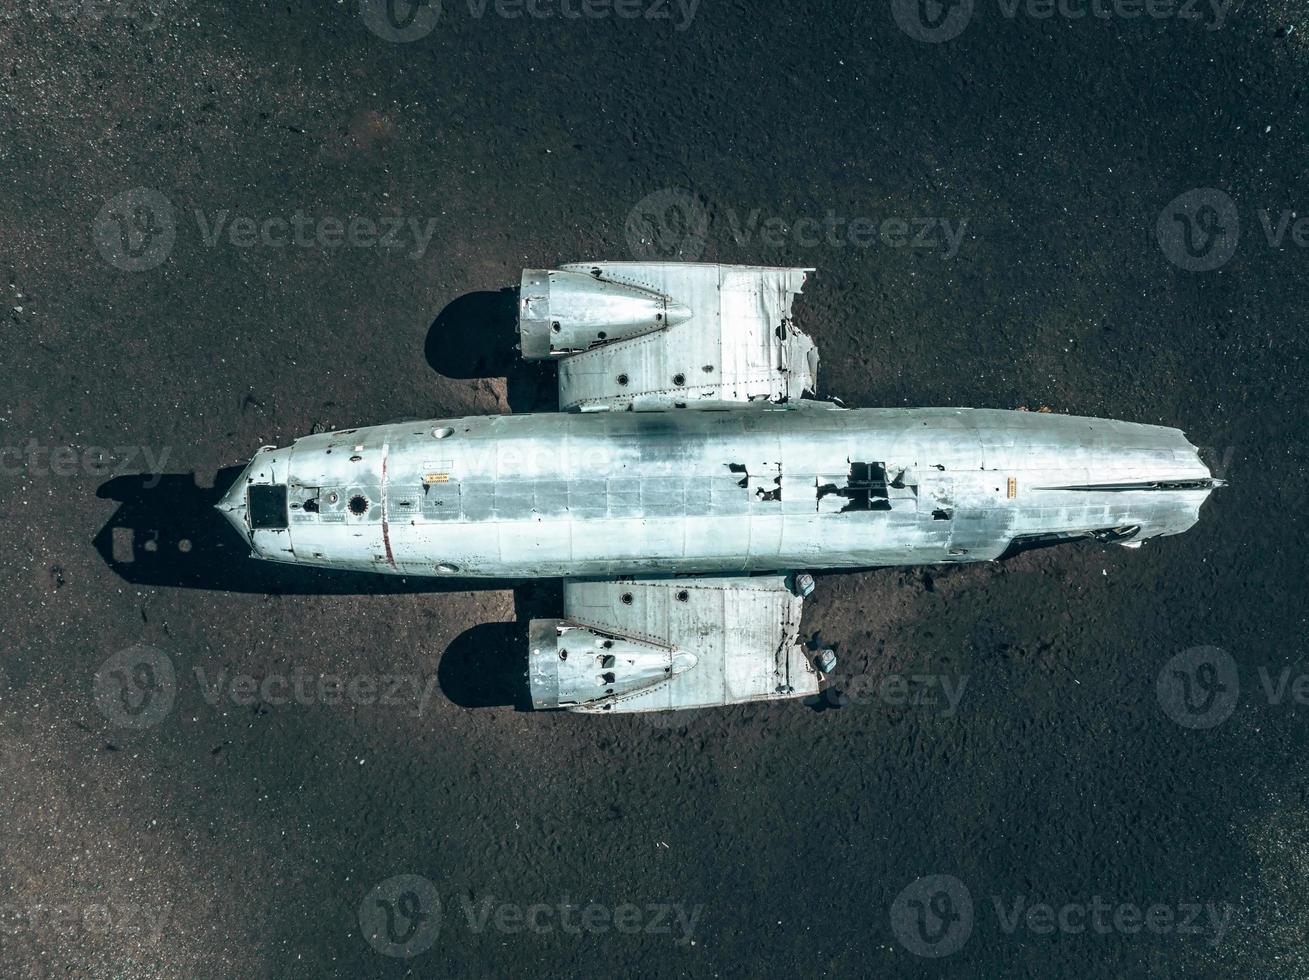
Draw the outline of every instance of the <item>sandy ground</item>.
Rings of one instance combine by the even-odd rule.
[[[720,0],[532,9],[448,0],[439,16],[344,3],[9,3],[0,19],[0,285],[5,344],[0,349],[0,553],[10,574],[0,651],[0,972],[13,976],[177,977],[637,975],[1304,976],[1306,812],[1305,495],[1305,247],[1305,17],[1298,6],[1111,5],[1081,19],[1003,0],[957,6]],[[584,718],[517,711],[509,688],[525,653],[516,617],[551,612],[551,584],[479,590],[279,572],[251,563],[208,506],[253,449],[323,428],[540,407],[551,380],[514,362],[502,295],[524,266],[646,255],[817,267],[799,314],[823,350],[822,391],[854,405],[1037,407],[1182,427],[1232,486],[1214,496],[1194,530],[1134,552],[1088,545],[1024,555],[1004,565],[821,576],[803,628],[838,650],[848,707],[754,706],[652,718]],[[1181,667],[1219,702],[1198,728],[1178,724],[1160,693]],[[1198,257],[1158,230],[1177,210],[1220,245]]]

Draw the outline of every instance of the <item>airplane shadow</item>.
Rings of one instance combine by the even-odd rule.
[[[465,592],[473,588],[509,588],[513,583],[482,579],[476,587],[464,581],[391,576],[284,564],[251,558],[248,544],[214,506],[243,469],[235,466],[220,470],[213,488],[199,487],[194,474],[144,474],[115,477],[98,487],[97,496],[118,502],[118,509],[91,542],[113,572],[132,584],[275,595],[370,595]]]
[[[452,702],[464,707],[512,706],[521,710],[530,707],[526,678],[527,624],[531,618],[558,617],[562,607],[562,585],[554,580],[429,579],[310,568],[250,558],[248,544],[214,506],[243,468],[229,467],[220,471],[212,489],[200,486],[193,473],[144,474],[115,477],[98,487],[97,496],[117,502],[117,509],[91,542],[110,569],[127,582],[137,585],[272,595],[377,595],[432,594],[513,589],[516,621],[475,625],[455,639],[446,650],[438,667],[438,682]]]
[[[214,507],[243,469],[234,465],[219,472],[212,488],[201,487],[194,473],[142,474],[115,477],[98,487],[97,496],[117,502],[117,510],[91,541],[107,565],[125,581],[137,585],[285,596],[433,594],[513,589],[515,600],[515,622],[478,624],[460,635],[447,648],[438,667],[438,682],[452,702],[468,708],[499,706],[530,707],[526,677],[527,621],[561,615],[562,587],[558,581],[460,580],[395,576],[303,567],[250,558],[248,544]],[[468,293],[447,304],[432,324],[425,339],[426,362],[437,372],[452,379],[506,378],[509,407],[515,413],[559,410],[554,364],[523,361],[517,346],[518,288]]]
[[[505,378],[510,409],[515,413],[548,412],[558,411],[558,393],[554,365],[548,362],[524,361],[517,346],[518,288],[507,288],[495,292],[483,291],[466,294],[448,304],[432,324],[426,338],[425,353],[429,365],[440,374],[454,379]]]
[[[511,706],[520,711],[531,710],[527,657],[529,621],[536,618],[560,618],[562,610],[562,584],[559,580],[549,579],[522,583],[514,588],[515,622],[478,623],[464,631],[449,644],[438,666],[438,682],[445,696],[459,707],[472,708]]]

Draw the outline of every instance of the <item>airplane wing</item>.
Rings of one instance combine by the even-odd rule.
[[[812,269],[677,263],[600,262],[563,265],[559,270],[525,270],[520,291],[520,346],[526,359],[559,359],[558,385],[561,411],[588,411],[710,406],[715,403],[766,400],[778,403],[797,399],[815,387],[818,359],[816,345],[791,322],[792,306]]]
[[[568,581],[564,585],[564,620],[535,620],[530,624],[529,675],[534,707],[588,712],[643,712],[804,697],[818,692],[821,675],[798,640],[802,602],[789,575],[749,577],[696,577]]]

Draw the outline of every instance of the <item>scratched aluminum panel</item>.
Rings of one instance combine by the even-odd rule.
[[[315,488],[319,509],[313,520],[306,520],[302,503],[297,520],[291,522],[291,543],[297,557],[314,555],[331,556],[348,567],[391,572],[396,570],[384,533],[389,445],[386,432],[376,427],[306,437],[293,446],[288,473],[288,499],[293,501],[309,499],[305,488]],[[361,512],[353,505],[361,500]]]
[[[606,280],[638,286],[667,295],[693,311],[689,320],[643,336],[617,341],[561,359],[558,369],[560,407],[566,410],[587,406],[623,409],[634,403],[643,408],[742,401],[754,399],[795,400],[816,386],[817,352],[813,342],[791,324],[792,299],[803,289],[806,274],[814,270],[677,263],[588,263],[563,266],[564,270],[588,272],[598,269]]]
[[[564,619],[695,654],[696,666],[658,686],[573,710],[628,712],[678,709],[807,696],[818,692],[818,676],[798,640],[802,601],[788,590],[786,577],[709,577],[624,581],[577,581],[564,583]]]

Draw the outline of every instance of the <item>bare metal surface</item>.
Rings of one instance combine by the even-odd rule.
[[[622,319],[630,333],[623,339],[562,358],[559,367],[560,407],[565,410],[610,410],[664,408],[701,402],[790,401],[815,388],[818,357],[812,341],[791,323],[792,304],[811,270],[676,263],[596,263],[564,265],[564,272],[583,277],[596,288],[636,290],[638,296],[664,296],[676,303],[677,316],[655,331],[627,325],[654,308],[642,299],[631,300]],[[550,306],[557,316],[566,316],[567,303],[576,304],[578,319],[595,326],[588,312],[602,303],[613,308],[611,294],[589,296],[577,286]],[[528,323],[523,321],[524,351],[529,350]]]
[[[523,274],[521,331],[525,356],[560,357],[560,414],[435,419],[312,435],[285,449],[263,448],[219,505],[259,558],[414,576],[579,578],[566,584],[563,619],[533,623],[530,676],[539,706],[611,711],[659,710],[803,695],[817,689],[818,675],[795,643],[801,604],[785,576],[799,570],[995,560],[1010,549],[1082,537],[1129,545],[1191,528],[1216,482],[1179,429],[1039,413],[944,408],[851,410],[800,398],[814,383],[818,354],[789,319],[807,270],[658,263],[598,263]],[[251,485],[287,486],[285,526],[252,527]]]
[[[600,277],[591,271],[525,270],[520,285],[520,345],[524,357],[532,359],[566,355],[613,344],[619,341],[674,327],[692,318],[693,312],[689,307],[652,289]]]
[[[402,424],[311,436],[255,457],[251,479],[289,484],[289,528],[253,532],[261,557],[408,575],[437,575],[440,564],[459,577],[560,577],[690,573],[721,574],[994,559],[1018,536],[1140,526],[1136,540],[1189,529],[1209,491],[1209,472],[1179,431],[1158,426],[1031,413],[958,409],[842,409],[808,402],[794,407],[746,406],[733,410],[480,417]],[[884,509],[853,509],[852,470],[856,463],[880,465],[888,481]],[[236,521],[244,520],[245,480],[234,486],[226,503]],[[455,430],[447,439],[432,436],[438,424]],[[349,507],[356,499],[367,504],[358,514]]]
[[[529,662],[534,701],[538,707],[561,707],[590,712],[657,711],[806,696],[818,692],[819,676],[798,640],[802,600],[791,592],[785,576],[644,579],[635,581],[573,581],[565,584],[564,621],[534,621]]]

